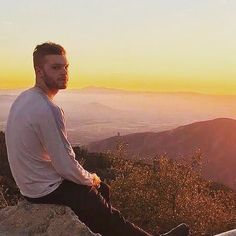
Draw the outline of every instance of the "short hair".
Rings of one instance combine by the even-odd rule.
[[[36,46],[33,53],[33,63],[34,67],[43,65],[44,62],[43,61],[44,57],[48,55],[65,55],[66,53],[65,49],[60,45],[52,42],[46,42]]]

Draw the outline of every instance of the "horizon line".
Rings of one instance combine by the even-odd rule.
[[[219,96],[236,96],[236,92],[235,94],[229,94],[231,93],[226,94],[218,93],[207,93],[194,91],[188,90],[190,91],[180,91],[182,90],[176,91],[172,91],[164,90],[166,91],[154,90],[135,90],[122,88],[118,88],[102,86],[95,86],[91,85],[91,86],[78,87],[63,89],[61,89],[61,91],[76,90],[87,90],[91,89],[98,90],[104,90],[117,92],[136,93],[140,93],[159,94],[193,94],[200,95]],[[5,90],[14,91],[21,90],[25,90],[30,88],[34,86],[28,86],[30,87],[6,88],[0,88],[0,91]]]

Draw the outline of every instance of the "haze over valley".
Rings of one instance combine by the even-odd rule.
[[[228,118],[236,118],[236,111],[235,107],[236,101],[236,96],[211,95],[207,95],[195,93],[169,93],[133,92],[127,91],[93,87],[89,87],[84,89],[74,90],[70,90],[60,91],[55,98],[55,102],[65,111],[67,129],[69,139],[73,145],[87,145],[88,143],[104,139],[113,136],[119,135],[124,135],[132,133],[145,132],[158,132],[175,128],[179,126],[199,121],[208,120],[221,117]],[[21,90],[0,90],[0,130],[4,131],[9,110],[12,103]]]

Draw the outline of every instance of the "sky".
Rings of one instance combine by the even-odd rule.
[[[236,94],[236,0],[230,0],[81,0],[0,0],[1,7],[0,12],[0,89],[10,89],[33,87],[35,78],[32,63],[32,52],[36,45],[49,40],[63,45],[67,51],[67,55],[70,65],[70,76],[69,89],[93,86],[142,91],[183,92],[197,92],[213,94]]]

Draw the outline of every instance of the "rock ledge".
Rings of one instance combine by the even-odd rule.
[[[70,235],[77,236],[97,236],[101,235],[92,233],[86,225],[81,222],[75,214],[69,207],[51,204],[32,204],[27,201],[21,201],[15,206],[9,206],[4,208],[0,210],[0,236],[29,236],[33,235],[52,236],[66,236]]]

